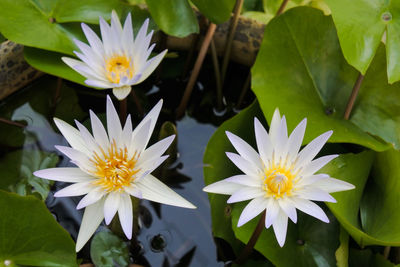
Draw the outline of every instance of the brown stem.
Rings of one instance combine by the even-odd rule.
[[[215,77],[216,81],[217,95],[217,106],[218,110],[222,110],[223,106],[223,96],[222,91],[221,76],[219,66],[218,57],[214,41],[212,38],[210,44],[212,58],[214,69]]]
[[[365,76],[360,73],[354,86],[351,94],[347,104],[344,116],[344,119],[347,120],[349,119],[351,112],[360,88],[363,80]]]
[[[63,80],[62,78],[58,78],[57,81],[57,83],[55,91],[53,97],[53,106],[54,108],[57,104],[60,97],[60,94]]]
[[[237,264],[243,264],[251,253],[261,233],[264,228],[266,212],[265,209],[250,239],[244,248],[239,256],[234,262]]]
[[[284,0],[278,10],[276,14],[276,16],[278,16],[282,14],[287,4],[288,4],[289,0]]]
[[[187,75],[189,71],[189,69],[192,63],[193,56],[200,38],[198,34],[196,34],[196,36],[192,39],[188,52],[184,66],[181,78],[184,79]]]
[[[139,99],[136,94],[134,90],[132,88],[131,94],[130,94],[132,97],[134,101],[138,112],[140,117],[143,117],[144,116],[144,112],[141,104]]]
[[[230,27],[225,47],[225,51],[223,61],[221,72],[221,86],[222,84],[223,86],[226,75],[228,65],[232,48],[232,45],[236,30],[237,27],[240,14],[243,4],[244,0],[237,0],[235,6],[234,10],[234,14],[232,18]]]
[[[22,128],[23,128],[27,127],[23,124],[13,121],[3,118],[0,117],[0,122],[10,125]]]
[[[124,125],[127,115],[127,98],[125,98],[119,102],[119,115],[121,124]]]
[[[181,118],[183,115],[185,111],[192,91],[200,71],[203,62],[209,46],[211,40],[216,28],[216,24],[212,23],[211,22],[208,29],[204,39],[197,58],[192,72],[188,82],[183,96],[180,104],[177,109],[176,114],[177,114],[177,118]]]
[[[386,246],[384,249],[383,255],[385,259],[388,259],[390,253],[391,247],[390,246]]]
[[[241,106],[245,96],[247,92],[249,87],[250,87],[251,77],[251,73],[250,71],[243,86],[241,90],[241,93],[238,100],[236,107],[237,108],[239,109]]]

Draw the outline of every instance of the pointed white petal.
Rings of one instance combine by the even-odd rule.
[[[307,176],[310,175],[314,174],[315,172],[319,170],[332,160],[339,156],[337,155],[326,155],[328,156],[324,156],[311,161],[309,164],[305,165],[304,169],[301,171],[301,175]]]
[[[252,163],[259,169],[263,169],[263,165],[259,154],[247,143],[244,140],[237,136],[227,131],[226,130],[226,134],[228,138],[236,150],[243,158]]]
[[[93,135],[96,141],[101,147],[104,151],[107,151],[110,146],[109,139],[104,127],[100,120],[96,115],[95,113],[90,110],[89,113],[90,113],[91,123]]]
[[[232,194],[232,195],[227,201],[227,203],[234,203],[242,201],[260,197],[264,195],[265,193],[261,188],[253,187],[246,187],[244,186],[243,188],[239,190]]]
[[[315,175],[303,176],[298,180],[296,184],[296,188],[300,188],[308,185],[312,185],[314,188],[314,183],[323,179],[325,179],[329,178],[329,175],[325,174],[317,174]]]
[[[100,80],[88,79],[84,81],[86,82],[85,83],[90,86],[94,87],[107,89],[112,87],[113,85],[111,83],[104,81]]]
[[[147,63],[146,68],[141,71],[141,75],[139,79],[135,84],[141,83],[143,81],[155,70],[162,60],[167,52],[167,50],[164,50],[164,51],[150,59]]]
[[[79,131],[78,130],[62,120],[58,119],[59,118],[54,118],[54,121],[57,127],[60,131],[64,137],[71,146],[71,147],[80,151],[86,154],[90,153],[89,152],[89,151],[86,147],[85,143],[81,136]]]
[[[259,177],[262,173],[263,172],[259,169],[254,167],[254,165],[249,162],[239,155],[234,153],[228,152],[226,152],[227,157],[244,173],[250,176],[257,177]]]
[[[137,198],[141,199],[143,198],[140,189],[135,186],[131,185],[133,186],[125,187],[124,188],[125,192],[126,192],[131,195]]]
[[[238,226],[239,227],[246,223],[257,216],[258,215],[267,208],[268,201],[269,200],[263,197],[259,197],[261,198],[256,198],[250,201],[243,210],[239,218],[237,227]]]
[[[308,199],[314,201],[322,201],[335,203],[337,202],[330,194],[325,191],[318,188],[316,188],[312,186],[308,186],[301,189],[296,190],[295,194],[296,196],[304,199]]]
[[[100,224],[104,217],[103,214],[103,210],[104,200],[101,200],[91,205],[86,208],[84,213],[79,231],[76,243],[76,252],[80,251],[96,230],[97,228]]]
[[[316,187],[329,193],[332,193],[342,191],[350,190],[355,188],[355,186],[349,183],[338,179],[332,178],[329,178],[325,179],[321,179],[321,180],[314,183],[312,187]]]
[[[297,222],[297,214],[296,209],[292,202],[285,199],[279,199],[278,202],[280,207],[291,220],[295,223]]]
[[[150,161],[153,161],[161,157],[161,156],[168,148],[173,141],[175,137],[175,135],[171,135],[171,136],[165,138],[146,149],[141,155],[137,164],[140,165],[143,163]]]
[[[296,207],[298,209],[324,222],[328,223],[330,221],[329,220],[324,211],[316,204],[309,200],[298,198],[292,198],[293,203]]]
[[[75,59],[67,57],[62,57],[63,62],[76,71],[80,74],[88,79],[93,80],[98,80],[102,81],[105,79],[101,75],[97,70],[94,70],[85,63]]]
[[[271,142],[271,140],[267,132],[257,118],[254,118],[255,135],[256,137],[257,147],[261,158],[264,163],[268,162],[268,160],[270,160],[272,156],[273,146]]]
[[[131,14],[129,13],[125,20],[122,36],[122,43],[124,50],[125,54],[130,54],[130,50],[133,46],[134,48],[134,38],[133,34],[132,23]]]
[[[101,199],[106,193],[105,191],[100,188],[95,188],[97,189],[92,190],[85,196],[81,199],[77,206],[77,209],[81,209],[85,207],[93,204]]]
[[[162,98],[152,109],[139,124],[134,130],[132,134],[132,139],[136,138],[135,137],[135,136],[144,124],[148,121],[150,121],[149,135],[147,141],[146,139],[146,143],[147,145],[148,141],[150,138],[153,131],[159,115],[163,102]]]
[[[59,167],[57,168],[52,168],[41,170],[35,171],[33,174],[38,177],[55,181],[69,182],[70,183],[81,182],[90,181],[94,179],[95,178],[91,176],[84,172],[78,168],[70,167]]]
[[[138,127],[140,126],[140,128],[136,133],[134,136],[132,136],[130,147],[128,151],[133,156],[134,153],[138,154],[137,155],[142,153],[147,145],[149,135],[151,135],[150,129],[151,123],[151,121],[147,121],[144,125],[140,125]]]
[[[236,175],[225,179],[225,181],[234,183],[246,186],[256,187],[260,187],[262,185],[262,181],[261,179],[246,175]]]
[[[272,144],[275,144],[276,142],[277,137],[279,133],[278,133],[280,122],[281,124],[281,118],[280,113],[278,108],[276,108],[273,115],[270,125],[269,132],[270,139]]]
[[[237,191],[243,188],[243,185],[226,181],[226,179],[211,184],[203,188],[203,191],[210,193],[215,193],[220,194],[231,195]]]
[[[287,130],[286,119],[283,115],[277,131],[277,135],[275,138],[274,146],[275,158],[276,163],[279,163],[284,161],[287,155],[287,147],[286,145],[288,141]]]
[[[265,222],[265,227],[268,228],[274,223],[280,211],[280,207],[276,199],[270,198],[270,199],[267,206]]]
[[[110,27],[105,20],[101,17],[100,17],[99,21],[101,34],[104,48],[104,51],[107,56],[112,56],[113,51],[112,46],[112,37]]]
[[[118,192],[111,192],[113,193],[109,193],[106,198],[104,204],[104,215],[106,224],[108,225],[111,221],[118,210],[120,202],[120,193]]]
[[[110,143],[115,142],[117,146],[118,147],[122,146],[120,141],[122,134],[122,128],[119,117],[112,102],[111,98],[107,95],[106,113],[107,119],[107,126],[109,139]]]
[[[164,162],[169,156],[170,155],[164,155],[166,156],[162,156],[151,161],[148,161],[139,165],[138,164],[139,171],[136,175],[137,177],[137,181],[138,181],[146,176],[152,172]]]
[[[90,170],[92,167],[92,165],[87,155],[80,151],[74,149],[70,147],[62,146],[55,146],[56,150],[57,149],[71,159],[71,163],[72,162],[82,169],[86,170]]]
[[[118,209],[118,214],[121,225],[124,232],[127,238],[130,239],[132,238],[133,217],[132,212],[132,204],[130,196],[127,194],[121,194],[121,198],[120,203]]]
[[[130,144],[132,132],[132,123],[131,116],[129,113],[126,119],[125,125],[122,132],[122,138],[121,136],[122,142],[126,147],[130,147]]]
[[[273,229],[277,240],[279,245],[282,247],[283,247],[286,237],[288,222],[288,218],[284,212],[282,211],[280,211],[276,219],[273,224]]]
[[[142,44],[143,43],[145,38],[146,38],[146,35],[149,23],[149,19],[147,18],[144,22],[139,31],[135,39],[134,46],[134,51],[138,51],[141,52]]]
[[[93,151],[90,155],[94,154],[93,153],[93,152],[100,153],[99,147],[94,138],[90,133],[86,127],[76,120],[75,121],[75,122],[78,128],[85,143],[88,148],[89,151]]]
[[[329,138],[332,134],[332,131],[329,131],[322,134],[310,142],[306,147],[301,150],[296,161],[296,168],[298,169],[306,164],[308,164],[318,153]]]
[[[295,160],[302,144],[306,127],[307,121],[306,117],[299,123],[289,136],[287,144],[288,158],[291,163],[293,159],[294,160]]]
[[[81,23],[81,26],[84,33],[91,47],[96,54],[100,57],[102,57],[104,54],[104,50],[103,45],[100,39],[97,35],[90,27],[83,23]]]
[[[130,94],[131,90],[131,86],[129,85],[124,85],[126,86],[117,87],[113,88],[113,93],[116,98],[121,101],[122,100],[123,100]]]
[[[86,194],[92,190],[93,190],[93,186],[91,181],[87,182],[79,182],[68,186],[58,191],[53,195],[56,197],[61,197],[78,196]]]
[[[189,208],[196,208],[195,206],[183,198],[168,187],[152,175],[148,175],[136,183],[136,185],[142,193],[142,198],[157,202],[174,206]]]

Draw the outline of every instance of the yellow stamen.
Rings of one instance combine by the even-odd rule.
[[[130,58],[124,55],[114,55],[106,60],[106,75],[109,81],[115,83],[119,83],[121,79],[121,78],[126,77],[130,80],[133,76],[133,72],[134,70],[132,62],[131,63]]]
[[[136,153],[131,157],[128,156],[128,152],[126,147],[118,149],[114,140],[107,152],[102,151],[100,156],[96,152],[91,160],[94,165],[96,169],[93,173],[98,179],[93,183],[96,185],[101,187],[108,192],[115,191],[120,191],[125,186],[129,186],[135,179],[135,175],[141,170],[136,168],[135,169],[138,157]]]
[[[294,179],[296,175],[292,173],[290,168],[272,165],[271,167],[265,168],[264,172],[265,176],[263,189],[265,190],[268,197],[273,197],[277,199],[282,197],[291,195],[293,189]]]

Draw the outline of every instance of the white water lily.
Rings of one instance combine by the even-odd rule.
[[[111,22],[109,26],[106,21],[100,17],[100,27],[102,40],[96,35],[90,27],[82,22],[82,29],[90,45],[88,45],[78,40],[73,40],[81,52],[73,51],[81,61],[72,58],[64,57],[62,59],[65,63],[86,78],[85,83],[91,86],[101,88],[113,88],[113,94],[120,100],[124,99],[131,91],[131,86],[139,83],[145,80],[155,69],[159,64],[165,55],[167,50],[148,60],[149,57],[155,45],[154,43],[149,47],[153,31],[147,34],[149,19],[146,19],[135,38],[134,39],[131,16],[129,13],[122,28],[122,26],[115,11],[112,11]]]
[[[59,119],[55,118],[56,125],[71,146],[57,146],[58,150],[68,156],[77,167],[67,167],[53,168],[36,171],[33,175],[46,179],[74,183],[54,193],[56,197],[76,196],[85,195],[77,205],[77,209],[86,208],[83,217],[76,244],[76,250],[79,251],[93,234],[103,219],[109,224],[117,212],[124,232],[127,238],[131,239],[133,222],[131,196],[170,205],[188,208],[197,208],[149,173],[160,165],[168,156],[162,156],[173,140],[175,136],[170,136],[146,148],[156,123],[162,104],[161,100],[157,104],[133,131],[130,115],[127,119],[123,129],[111,99],[107,97],[107,133],[98,117],[90,110],[91,124],[93,135],[80,123],[76,121],[77,129]]]
[[[254,121],[255,132],[258,154],[252,147],[239,137],[229,132],[226,133],[230,141],[239,154],[227,152],[228,157],[244,174],[236,175],[206,186],[203,190],[207,192],[231,195],[227,202],[233,203],[247,200],[251,200],[242,211],[238,223],[238,228],[266,210],[265,228],[272,226],[278,242],[281,247],[285,244],[288,221],[288,217],[296,224],[297,218],[296,208],[324,222],[330,221],[322,209],[310,200],[316,201],[337,202],[329,193],[353,189],[353,185],[331,177],[327,174],[315,173],[338,155],[329,155],[314,159],[331,135],[332,131],[324,133],[313,140],[299,152],[306,128],[306,119],[300,122],[288,138],[286,121],[285,116],[281,117],[277,108],[271,121],[269,134],[255,117]]]

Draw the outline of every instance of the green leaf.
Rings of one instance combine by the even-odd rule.
[[[146,0],[150,13],[152,17],[160,28],[163,31],[169,35],[172,35],[178,37],[184,37],[192,33],[199,33],[199,28],[197,19],[190,5],[187,0]]]
[[[3,179],[0,179],[0,189],[2,189],[17,193],[21,195],[28,195],[36,192],[40,194],[42,201],[46,199],[51,187],[52,182],[49,180],[39,178],[33,175],[33,172],[37,170],[55,167],[59,160],[58,156],[55,154],[37,150],[26,150],[19,150],[8,153],[0,159],[0,175]]]
[[[343,227],[341,227],[340,230],[340,237],[339,235],[340,244],[339,248],[335,251],[336,263],[337,267],[348,267],[349,249],[349,235]]]
[[[225,151],[235,151],[225,134],[225,131],[231,131],[235,134],[240,136],[245,140],[249,142],[254,139],[254,131],[250,131],[247,129],[254,129],[254,116],[263,121],[263,116],[257,102],[254,102],[253,104],[222,124],[216,131],[211,138],[206,148],[203,160],[205,165],[204,170],[204,174],[205,184],[207,185],[229,177],[237,173],[237,169],[225,155]],[[208,194],[211,207],[212,223],[213,235],[224,239],[229,242],[236,252],[239,252],[240,244],[236,239],[231,228],[227,226],[231,224],[231,212],[232,206],[226,203],[229,196],[227,196],[216,194]]]
[[[76,261],[76,256],[74,243],[69,235],[56,221],[47,209],[43,202],[31,196],[26,197],[22,197],[12,193],[8,193],[0,190],[0,256],[0,261],[2,264],[5,260],[9,260],[14,264],[34,266],[77,266]]]
[[[288,224],[288,228],[285,245],[281,248],[277,242],[272,227],[263,230],[254,248],[261,253],[276,266],[335,266],[336,262],[335,256],[335,252],[339,245],[339,225],[332,214],[326,210],[330,223],[325,223],[299,211],[297,225],[290,221]],[[248,242],[259,220],[261,215],[256,217],[241,227],[236,227],[241,213],[247,202],[235,203],[232,213],[232,227],[235,233],[236,237],[244,243]]]
[[[387,58],[387,76],[390,83],[400,80],[400,66],[398,63],[400,60],[400,5],[399,1],[378,0],[359,0],[355,1],[339,0],[326,0],[332,11],[333,18],[337,29],[339,38],[344,55],[348,62],[363,74],[365,74],[374,56],[383,36],[386,30]]]
[[[95,266],[128,266],[129,262],[129,250],[128,245],[119,238],[119,237],[108,231],[102,231],[95,235],[93,239],[92,239],[90,251],[91,258]]]
[[[192,1],[200,11],[203,14],[214,23],[217,24],[223,23],[223,22],[227,21],[230,17],[235,4],[235,0],[217,0],[219,1],[211,0],[192,0]]]
[[[349,266],[352,267],[357,267],[361,266],[366,267],[393,267],[394,265],[380,254],[375,254],[370,250],[367,249],[363,250],[350,249]],[[400,265],[396,265],[397,267]]]
[[[298,7],[290,10],[270,22],[266,27],[262,44],[254,66],[252,70],[252,88],[255,93],[266,118],[270,119],[276,107],[288,117],[288,128],[292,129],[306,116],[308,120],[307,130],[303,142],[307,143],[320,134],[329,130],[333,130],[333,134],[329,141],[334,142],[353,143],[362,145],[378,151],[386,150],[390,146],[373,137],[358,127],[353,123],[342,118],[350,94],[357,77],[357,72],[350,66],[346,62],[342,55],[332,19],[323,15],[321,11],[306,7]],[[379,83],[379,88],[386,83],[378,78],[382,76],[371,73],[371,77],[363,83],[363,87],[374,87]],[[394,127],[386,127],[383,131],[387,131],[391,134],[397,131]],[[360,98],[358,106],[353,107],[355,113],[363,100],[367,102],[372,100],[365,100]],[[394,101],[390,97],[384,99],[384,104],[389,104]],[[363,114],[369,118],[378,116],[376,113]],[[398,90],[397,86],[390,87],[390,91]],[[379,136],[388,142],[386,136]],[[400,149],[400,144],[398,140],[396,146]],[[373,123],[380,124],[380,120]]]
[[[5,40],[6,42],[6,39],[0,32],[0,43],[4,42]]]

